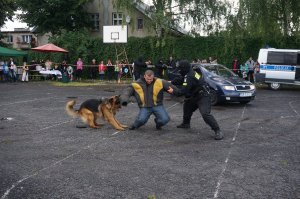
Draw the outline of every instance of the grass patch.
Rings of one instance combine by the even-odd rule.
[[[127,85],[133,81],[130,80],[123,80],[120,84],[116,84],[118,83],[114,81],[90,81],[74,82],[70,82],[66,83],[57,81],[49,83],[53,85],[53,86],[62,87],[80,87],[97,86],[105,86],[109,85],[111,86],[113,85],[118,86],[122,86]]]

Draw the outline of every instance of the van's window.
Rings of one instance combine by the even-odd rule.
[[[271,64],[286,65],[296,65],[297,63],[297,53],[295,52],[268,52],[268,56],[267,63]]]

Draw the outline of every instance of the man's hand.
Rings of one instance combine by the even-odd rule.
[[[168,90],[166,91],[171,94],[172,94],[174,90],[173,89],[173,88],[169,86]]]

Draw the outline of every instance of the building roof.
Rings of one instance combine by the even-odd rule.
[[[11,32],[16,33],[30,33],[31,32],[29,28],[14,28],[14,30],[0,31],[3,33],[13,33]]]

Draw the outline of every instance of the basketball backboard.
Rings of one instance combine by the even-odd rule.
[[[118,26],[103,26],[103,43],[127,43],[127,25],[120,25]]]

